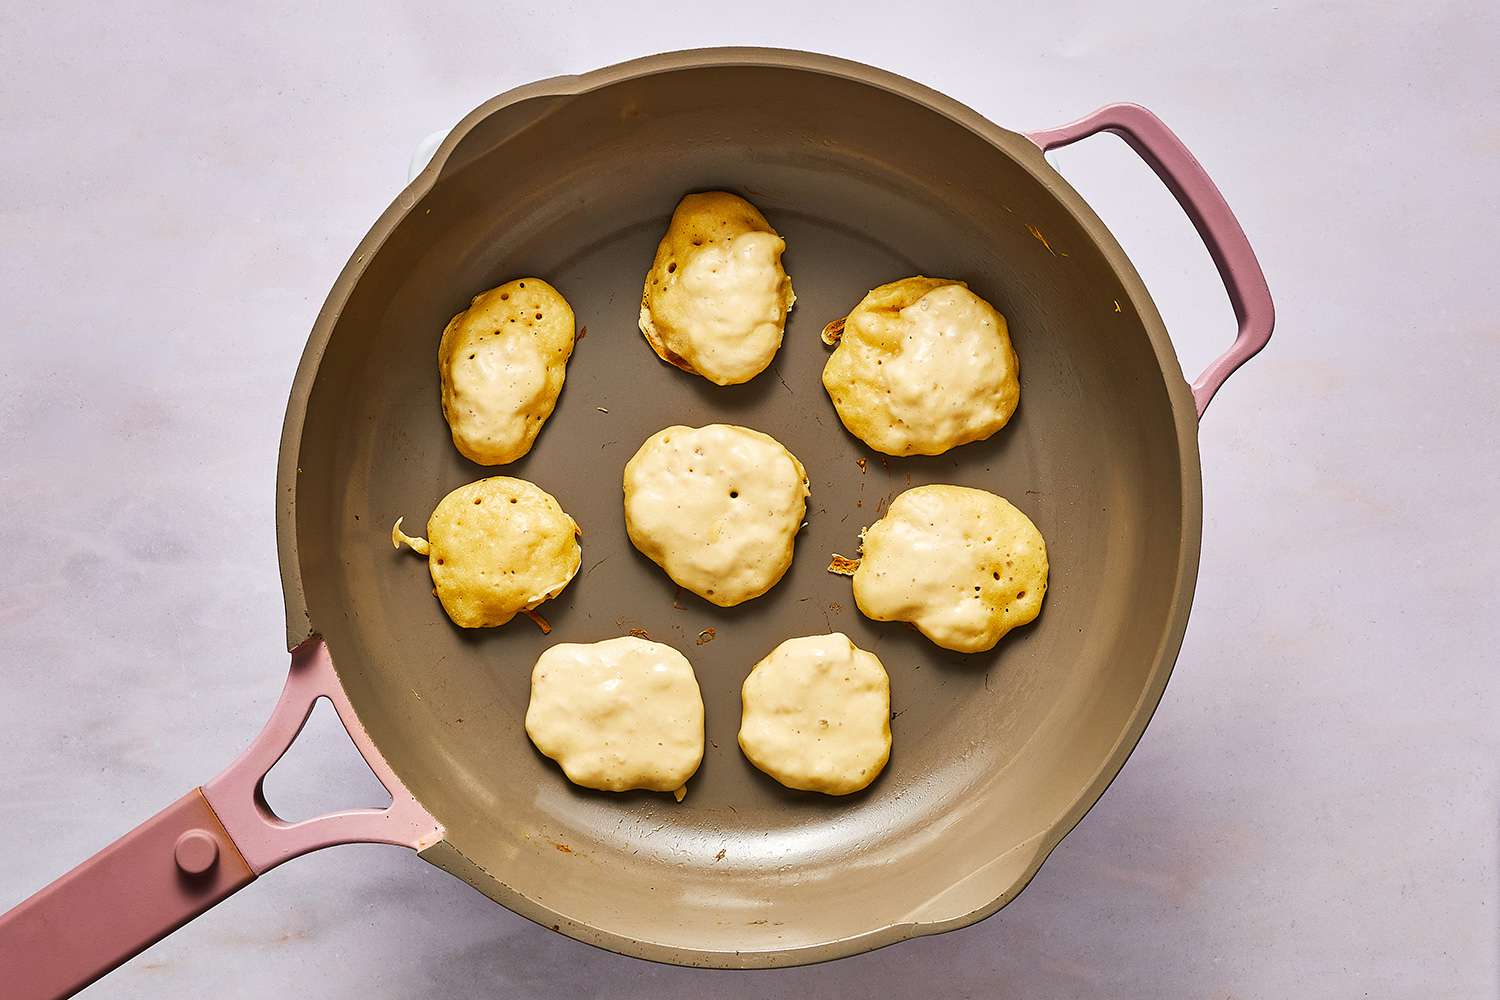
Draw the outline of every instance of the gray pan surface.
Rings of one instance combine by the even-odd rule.
[[[291,396],[281,459],[279,533],[291,642],[323,634],[358,717],[404,783],[448,830],[423,856],[521,913],[578,938],[635,955],[688,964],[759,967],[822,960],[975,921],[1011,899],[1122,766],[1157,702],[1184,632],[1198,558],[1201,506],[1194,406],[1161,321],[1135,271],[1098,219],[1025,139],[924,88],[877,70],[824,57],[759,49],[672,54],[524,88],[477,109],[361,244],[319,318]],[[884,459],[844,432],[819,381],[827,353],[818,331],[875,285],[914,273],[962,278],[1006,314],[1022,364],[1019,413],[994,438],[933,458]],[[773,435],[804,461],[812,484],[808,518],[789,574],[765,597],[725,610],[683,592],[630,545],[623,526],[621,468],[647,436],[670,424],[738,423]],[[1008,497],[1037,523],[1050,545],[1052,582],[1041,617],[982,655],[947,653],[902,624],[868,622],[855,610],[848,580],[825,572],[830,552],[857,553],[859,533],[901,489],[930,482],[978,486]],[[709,746],[684,804],[656,793],[607,794],[576,788],[530,745],[523,728],[532,663],[550,643],[616,637],[638,627],[691,658],[705,697]],[[784,236],[798,299],[774,366],[747,385],[723,389],[660,362],[636,329],[642,279],[673,207],[684,192],[721,188],[749,197]],[[892,677],[894,750],[888,769],[865,793],[838,799],[786,790],[749,765],[737,748],[740,684],[751,666],[783,638],[834,631],[879,654]],[[540,609],[554,627],[547,637],[522,616],[497,630],[461,631],[444,617],[422,561],[390,547],[387,533],[398,514],[419,527],[449,489],[493,473],[523,477],[552,492],[583,527],[583,566],[571,587]],[[570,300],[582,329],[558,408],[529,456],[507,467],[480,468],[455,451],[440,411],[435,353],[444,323],[480,290],[525,274],[548,279]]]

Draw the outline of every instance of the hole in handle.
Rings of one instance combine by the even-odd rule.
[[[1106,224],[1142,278],[1174,343],[1185,381],[1190,381],[1224,350],[1236,328],[1236,318],[1215,265],[1203,241],[1173,195],[1152,170],[1119,136],[1104,132],[1047,153],[1047,158]]]
[[[315,702],[307,722],[290,747],[265,776],[261,788],[266,802],[282,821],[293,823],[335,812],[357,808],[385,809],[392,803],[392,797],[356,749],[327,696],[319,696]]]
[[[259,875],[299,855],[345,843],[380,843],[422,850],[443,837],[443,828],[405,787],[361,727],[343,692],[326,645],[316,634],[292,650],[292,663],[283,692],[264,727],[240,756],[200,789],[251,870]],[[320,700],[327,700],[342,723],[348,739],[392,799],[386,809],[341,809],[293,823],[275,815],[265,796],[265,779],[294,745]],[[363,787],[364,775],[355,778],[355,787]]]

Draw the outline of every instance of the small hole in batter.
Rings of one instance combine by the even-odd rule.
[[[515,504],[518,502],[517,498],[512,497],[509,501],[511,504]]]
[[[1023,590],[1018,592],[1016,596],[1018,600],[1019,599],[1025,598],[1027,592]]]
[[[508,300],[510,297],[509,293],[502,293],[501,298],[503,300]]]
[[[739,494],[737,490],[731,490],[729,494],[730,498],[734,499],[738,498]]]
[[[667,269],[668,273],[674,273],[677,267],[677,263],[673,262],[669,264]]]

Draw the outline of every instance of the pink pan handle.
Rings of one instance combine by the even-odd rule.
[[[370,741],[350,707],[323,641],[315,637],[294,650],[288,681],[268,723],[244,754],[220,774],[0,917],[0,994],[10,1000],[48,1000],[73,994],[284,861],[316,849],[344,843],[373,842],[421,849],[441,839],[443,830],[404,787]],[[265,801],[262,780],[299,734],[319,697],[329,698],[356,747],[393,798],[388,808],[351,810],[296,823],[281,821]]]
[[[1146,108],[1130,103],[1110,104],[1075,122],[1054,129],[1026,134],[1044,153],[1106,130],[1119,136],[1153,169],[1183,208],[1206,245],[1224,283],[1239,325],[1234,343],[1199,375],[1191,387],[1200,419],[1217,390],[1233,372],[1267,345],[1275,325],[1274,307],[1265,276],[1243,230],[1216,185],[1190,151],[1164,123]]]

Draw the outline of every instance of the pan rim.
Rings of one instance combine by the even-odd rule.
[[[912,919],[824,943],[797,948],[736,951],[691,948],[628,937],[575,920],[516,891],[445,840],[420,852],[420,857],[466,881],[512,911],[583,942],[628,956],[686,966],[728,968],[772,968],[811,964],[859,954],[916,937],[942,933],[974,924],[1000,910],[1025,889],[1047,858],[1098,801],[1133,752],[1157,708],[1180,651],[1196,586],[1202,536],[1202,495],[1197,411],[1173,344],[1147,288],[1122,248],[1093,210],[1031,142],[944,94],[891,72],[830,55],[778,48],[726,47],[683,50],[643,57],[572,76],[561,76],[520,86],[482,103],[459,122],[439,146],[428,166],[393,200],[354,249],[316,317],[290,389],[278,456],[276,533],[285,607],[288,650],[318,633],[305,597],[298,549],[296,491],[307,406],[329,340],[351,292],[386,239],[437,183],[454,151],[477,124],[499,110],[533,98],[573,96],[629,80],[673,71],[741,66],[805,71],[861,83],[904,97],[956,123],[1012,157],[1055,197],[1094,242],[1116,273],[1142,322],[1160,367],[1172,414],[1181,473],[1180,549],[1170,608],[1142,693],[1109,753],[1063,813],[1039,834],[997,857],[994,863],[1023,850],[1031,853],[1009,886],[989,903],[960,912]]]

